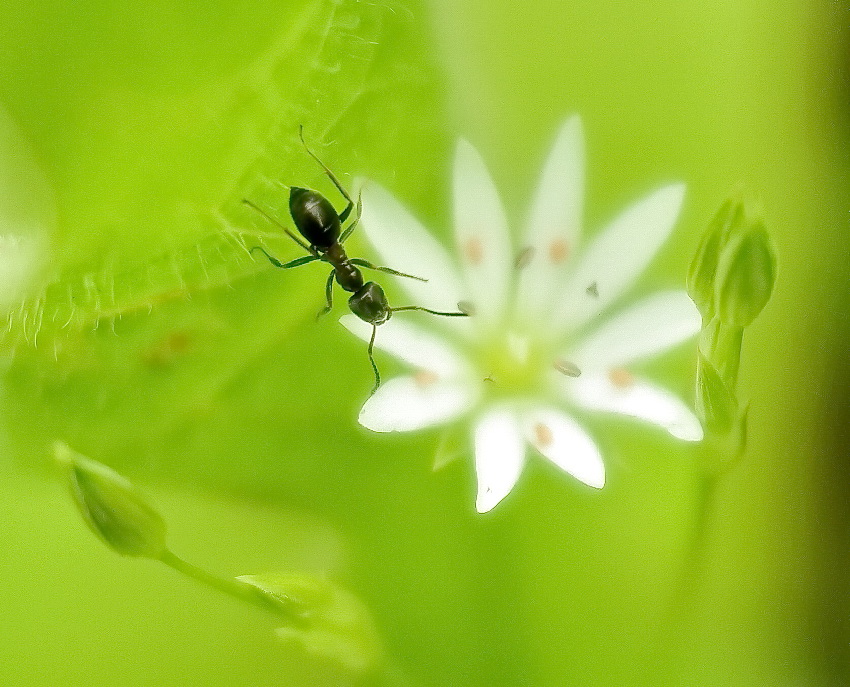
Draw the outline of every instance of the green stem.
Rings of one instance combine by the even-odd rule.
[[[297,616],[286,608],[280,603],[252,585],[238,580],[219,577],[183,560],[167,549],[160,557],[160,561],[178,572],[203,584],[238,599],[259,607],[278,616],[282,616],[291,622],[297,621]]]
[[[742,346],[743,327],[722,325],[719,328],[714,354],[715,363],[720,373],[730,390],[734,391],[736,387]]]

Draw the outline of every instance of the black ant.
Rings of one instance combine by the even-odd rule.
[[[334,280],[345,290],[353,294],[348,301],[349,308],[357,317],[373,326],[368,348],[368,354],[375,376],[374,393],[380,385],[380,375],[373,356],[373,350],[377,327],[389,320],[394,311],[418,310],[441,316],[454,317],[468,316],[468,312],[441,312],[418,306],[391,307],[381,286],[372,281],[364,282],[360,267],[423,281],[428,280],[386,267],[375,265],[363,259],[348,257],[342,245],[350,236],[359,222],[362,208],[360,199],[355,203],[332,172],[310,149],[304,140],[302,125],[298,133],[306,151],[318,164],[347,202],[343,211],[338,213],[330,202],[318,191],[297,187],[290,187],[289,206],[291,216],[296,228],[306,242],[292,232],[251,201],[244,198],[243,202],[280,228],[309,254],[283,263],[258,245],[250,250],[260,250],[276,268],[290,269],[316,261],[323,261],[333,266],[326,283],[326,305],[317,315],[317,319],[332,310],[332,294]],[[348,220],[356,206],[356,216],[348,227],[343,230],[342,225]]]

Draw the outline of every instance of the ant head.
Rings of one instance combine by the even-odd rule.
[[[368,282],[353,295],[349,299],[348,303],[352,312],[362,320],[373,325],[380,325],[386,322],[392,314],[392,310],[381,287],[374,282]]]

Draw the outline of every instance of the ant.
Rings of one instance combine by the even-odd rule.
[[[303,137],[303,124],[299,129],[299,136],[306,151],[321,167],[330,180],[347,202],[346,207],[339,214],[328,199],[316,191],[298,187],[290,187],[289,208],[292,219],[303,240],[251,201],[243,198],[244,203],[281,229],[309,254],[283,263],[259,246],[252,247],[251,251],[260,250],[274,267],[285,269],[291,269],[316,261],[322,261],[333,265],[325,287],[326,305],[317,315],[317,319],[332,310],[333,286],[335,280],[344,291],[354,294],[348,300],[349,309],[358,317],[373,326],[367,352],[375,377],[375,384],[370,395],[375,393],[382,382],[373,354],[377,326],[386,323],[394,312],[416,310],[447,317],[469,316],[468,312],[441,312],[414,305],[391,307],[381,286],[373,281],[365,281],[359,267],[423,281],[427,279],[397,271],[388,267],[378,266],[359,258],[349,258],[342,244],[352,235],[360,219],[362,207],[360,199],[355,203],[331,170],[310,150]],[[356,215],[346,229],[342,228],[356,206]]]

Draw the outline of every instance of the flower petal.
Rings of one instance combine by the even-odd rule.
[[[517,291],[517,313],[532,322],[552,308],[553,294],[560,283],[559,276],[576,249],[580,238],[584,189],[584,168],[585,160],[583,132],[580,118],[574,115],[562,126],[544,167],[529,217],[521,250],[529,250],[528,261],[520,270]]]
[[[442,377],[458,379],[464,377],[469,369],[468,363],[454,348],[443,339],[413,324],[400,315],[395,315],[387,322],[379,326],[375,339],[375,348],[384,351],[413,366],[433,372]],[[372,333],[372,326],[351,313],[340,318],[340,323],[351,332],[366,342],[370,340]]]
[[[701,317],[694,303],[684,290],[658,292],[616,315],[587,337],[572,351],[564,353],[563,357],[575,363],[581,370],[610,368],[623,365],[664,351],[694,336],[701,329]]]
[[[456,311],[458,302],[467,298],[457,269],[445,249],[391,194],[378,184],[364,181],[361,194],[363,203],[361,223],[363,231],[378,253],[384,266],[429,280],[427,282],[399,276],[398,282],[412,299],[414,304],[440,311]],[[458,318],[443,318],[449,320]]]
[[[375,432],[412,431],[443,423],[462,414],[469,409],[474,401],[473,390],[469,387],[458,383],[428,380],[422,380],[415,376],[393,378],[385,383],[363,404],[358,418],[361,425]]]
[[[702,427],[693,412],[677,397],[671,393],[644,380],[634,378],[623,371],[617,371],[621,374],[583,374],[579,379],[571,379],[560,385],[571,402],[586,409],[618,413],[645,420],[667,430],[673,436],[684,441],[700,441],[703,437]]]
[[[595,443],[585,431],[574,421],[560,412],[549,408],[541,408],[528,413],[523,419],[525,437],[540,453],[562,469],[586,485],[597,488],[603,488],[605,481],[605,470],[601,455]]]
[[[520,476],[524,462],[524,444],[516,416],[507,409],[496,409],[489,412],[479,419],[475,427],[474,436],[475,462],[478,485],[476,508],[479,513],[485,513],[493,508],[509,494]]]
[[[505,213],[493,181],[477,151],[466,140],[459,140],[456,151],[454,169],[454,204],[455,238],[463,269],[470,301],[473,305],[476,318],[483,323],[491,322],[500,316],[504,310],[510,285],[510,271],[513,260]]]
[[[556,321],[563,327],[577,328],[599,313],[631,285],[646,267],[670,234],[681,208],[685,188],[682,183],[663,187],[631,206],[618,217],[588,246],[574,272],[570,275],[557,300]]]

